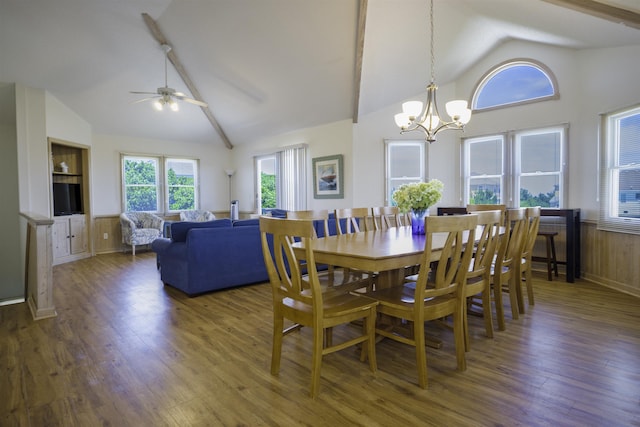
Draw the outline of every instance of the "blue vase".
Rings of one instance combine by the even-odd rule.
[[[429,209],[423,210],[411,210],[411,218],[412,234],[423,235],[425,234],[425,219],[429,214]]]

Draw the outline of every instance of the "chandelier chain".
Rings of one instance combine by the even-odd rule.
[[[431,79],[431,83],[435,83],[435,66],[434,68],[435,61],[434,38],[434,4],[433,0],[431,0],[430,3],[430,63]]]

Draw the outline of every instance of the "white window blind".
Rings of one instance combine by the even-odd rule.
[[[611,113],[603,114],[601,122],[600,167],[600,209],[598,225],[597,229],[635,234],[640,234],[640,105]]]
[[[307,205],[307,149],[306,145],[298,145],[296,146],[288,147],[277,153],[277,165],[276,180],[277,184],[276,199],[278,208],[288,210],[305,210]]]

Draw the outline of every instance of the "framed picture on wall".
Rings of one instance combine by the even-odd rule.
[[[343,166],[343,157],[341,154],[330,156],[320,157],[312,159],[313,167],[313,175],[314,199],[340,199],[344,197]]]

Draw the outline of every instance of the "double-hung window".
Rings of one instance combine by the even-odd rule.
[[[511,207],[539,206],[556,208],[564,206],[564,189],[566,141],[567,129],[565,125],[558,127],[511,132],[481,137],[464,139],[463,154],[464,188],[464,200],[469,204],[505,204]]]
[[[627,232],[640,235],[640,105],[612,113],[603,115],[601,144],[600,187],[600,215],[598,227],[603,230]]]
[[[415,182],[424,182],[426,179],[426,172],[425,167],[426,163],[425,142],[422,140],[387,140],[385,143],[385,205],[389,206],[394,205],[392,194],[400,185]]]
[[[185,210],[199,209],[198,186],[198,161],[195,159],[158,156],[130,155],[122,154],[122,202],[124,211],[145,211],[159,213],[173,213]]]

